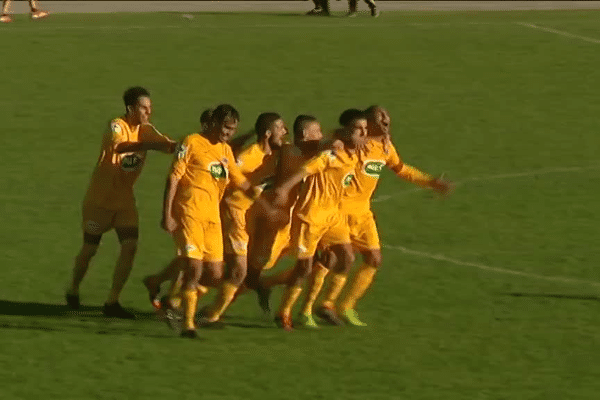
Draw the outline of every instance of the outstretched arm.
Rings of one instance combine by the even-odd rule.
[[[148,124],[140,126],[140,141],[136,142],[127,142],[119,143],[116,147],[116,151],[117,153],[153,150],[160,151],[169,154],[174,153],[176,146],[176,142],[161,133],[151,124]]]

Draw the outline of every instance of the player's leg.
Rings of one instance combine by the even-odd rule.
[[[317,15],[321,13],[322,12],[321,1],[322,0],[312,0],[314,4],[314,9],[313,9],[306,14],[308,15]]]
[[[70,283],[66,293],[66,300],[69,307],[73,309],[78,309],[80,305],[79,294],[79,288],[89,268],[90,262],[96,253],[103,234],[112,228],[115,212],[84,203],[82,209],[82,219],[83,243],[75,259]]]
[[[122,308],[119,302],[120,295],[130,275],[137,250],[138,236],[138,228],[134,226],[115,228],[120,244],[120,250],[113,275],[112,284],[109,294],[102,310],[106,316],[127,319],[135,319],[135,315],[128,311]]]
[[[321,1],[321,5],[322,11],[321,15],[328,16],[330,15],[330,0],[319,0]]]
[[[0,16],[0,23],[9,23],[13,21],[13,20],[9,13],[10,6],[11,0],[3,0],[2,5],[2,12]]]
[[[160,288],[163,283],[168,280],[174,283],[178,281],[179,273],[181,269],[181,266],[177,257],[176,257],[171,260],[167,266],[157,273],[155,274],[145,276],[142,281],[148,292],[149,299],[154,308],[161,309],[161,302],[158,297],[160,293]],[[172,293],[172,290],[168,291]]]
[[[380,14],[377,8],[375,0],[365,0],[370,10],[372,16],[374,17],[378,17]]]
[[[338,309],[342,317],[350,324],[356,326],[366,326],[361,322],[355,309],[356,304],[364,295],[367,290],[371,285],[375,275],[382,262],[382,257],[378,232],[374,216],[371,212],[357,216],[349,215],[349,221],[351,232],[351,237],[353,245],[360,250],[363,257],[363,263],[359,268],[345,296],[341,300],[338,305]]]
[[[32,19],[40,19],[48,16],[50,14],[46,11],[42,10],[39,9],[37,0],[28,0],[31,12],[31,15],[30,13]]]
[[[196,331],[195,317],[196,315],[199,296],[197,286],[202,274],[203,264],[202,260],[186,257],[182,263],[183,270],[182,291],[182,299],[183,321],[181,332],[182,337],[194,338],[197,336]]]
[[[300,313],[300,319],[303,325],[312,328],[319,328],[313,316],[313,307],[323,286],[326,277],[330,269],[333,269],[337,261],[335,254],[329,249],[324,249],[319,256],[314,261],[312,268],[312,272],[309,279],[307,294]]]
[[[293,268],[285,290],[283,294],[277,316],[275,319],[276,323],[282,328],[287,331],[291,331],[293,329],[292,316],[292,310],[302,291],[302,287],[306,279],[311,274],[312,257],[298,258],[294,268]]]
[[[346,15],[349,17],[354,17],[356,16],[357,8],[357,0],[348,0],[349,8],[349,13]]]

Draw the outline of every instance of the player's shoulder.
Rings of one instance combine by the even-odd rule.
[[[124,133],[128,127],[128,125],[123,116],[120,117],[117,117],[110,120],[108,124],[110,133],[118,135]]]

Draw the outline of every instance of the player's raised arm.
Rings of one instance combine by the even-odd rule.
[[[140,141],[134,142],[127,142],[119,143],[114,150],[118,153],[143,151],[152,150],[160,151],[169,154],[174,152],[176,147],[176,142],[161,133],[151,124],[145,124],[140,126]]]

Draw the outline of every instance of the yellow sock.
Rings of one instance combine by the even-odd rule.
[[[364,263],[356,273],[350,289],[343,300],[340,303],[339,307],[341,311],[354,309],[358,300],[362,298],[366,291],[370,286],[376,273],[377,269]]]
[[[325,278],[330,271],[320,263],[315,263],[313,267],[313,272],[311,276],[311,279],[308,292],[304,303],[302,309],[301,313],[304,315],[312,315],[313,306],[321,290],[325,280]]]
[[[348,277],[344,274],[334,273],[331,276],[331,280],[329,285],[325,293],[324,301],[323,301],[322,305],[329,308],[335,308],[335,303],[345,284]]]
[[[290,279],[294,272],[295,267],[293,266],[283,271],[278,274],[261,279],[261,285],[267,288],[270,288],[277,285],[282,285],[287,283]]]
[[[195,317],[197,309],[198,297],[198,293],[196,289],[186,290],[183,292],[183,296],[184,328],[185,329],[191,330],[195,329]]]
[[[197,285],[197,290],[198,296],[199,298],[203,296],[208,293],[209,289],[208,287],[201,285]]]
[[[210,308],[207,315],[207,319],[212,322],[217,321],[229,305],[234,297],[239,287],[238,285],[235,285],[229,282],[226,282],[221,285],[219,296],[216,299],[216,301]]]
[[[290,286],[292,287],[287,287],[283,295],[282,300],[279,311],[279,314],[282,315],[290,316],[292,312],[292,308],[300,295],[302,291],[302,286]]]

